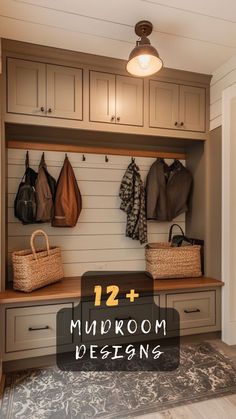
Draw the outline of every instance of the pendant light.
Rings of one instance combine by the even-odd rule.
[[[158,72],[163,66],[163,62],[160,57],[156,49],[152,46],[148,37],[151,33],[153,29],[153,26],[151,22],[143,20],[139,22],[135,25],[135,32],[140,38],[136,43],[135,48],[131,51],[128,62],[126,68],[129,73],[135,76],[143,77],[152,75]]]

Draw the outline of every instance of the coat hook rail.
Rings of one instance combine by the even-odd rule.
[[[34,142],[19,140],[7,140],[7,146],[8,148],[28,150],[53,151],[57,152],[74,153],[81,153],[85,156],[85,160],[81,157],[84,162],[86,159],[85,154],[104,154],[108,160],[108,155],[114,155],[136,157],[144,157],[157,158],[157,157],[169,159],[173,159],[186,160],[186,153],[182,151],[177,152],[165,151],[133,149],[129,149],[102,147],[93,147],[77,145],[69,144],[62,144],[38,142]]]

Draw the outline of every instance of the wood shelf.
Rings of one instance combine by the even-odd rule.
[[[81,145],[53,143],[37,142],[32,142],[20,140],[7,140],[7,148],[20,149],[28,150],[53,151],[69,153],[70,152],[82,153],[87,154],[97,154],[112,155],[142,157],[149,157],[158,158],[156,157],[171,159],[186,159],[186,153],[182,152],[158,151],[120,148],[102,147],[83,146]]]
[[[81,277],[73,277],[71,278],[65,278],[59,282],[29,293],[25,293],[11,289],[7,289],[6,291],[0,293],[0,304],[35,302],[39,302],[51,300],[74,299],[81,297]],[[158,280],[154,280],[154,285],[155,293],[168,291],[187,290],[201,289],[213,287],[221,287],[225,284],[223,282],[215,279],[204,277],[199,278]]]

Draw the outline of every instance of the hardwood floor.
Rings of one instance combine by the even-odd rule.
[[[143,415],[138,417],[140,419],[236,419],[236,394],[225,397],[213,399],[208,400],[174,408],[161,412]],[[188,337],[182,338],[184,342],[196,342],[201,340],[208,341],[218,350],[223,354],[228,357],[236,364],[236,345],[232,346],[225,345],[220,339],[205,339],[197,336],[195,337]]]
[[[172,409],[162,412],[157,413],[153,413],[148,415],[139,416],[139,419],[236,419],[236,395],[232,395],[234,396],[230,396],[197,403],[187,406],[183,406]]]

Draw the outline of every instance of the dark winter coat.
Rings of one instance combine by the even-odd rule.
[[[189,199],[193,182],[192,175],[188,169],[184,167],[180,161],[176,160],[169,167],[163,159],[158,158],[152,165],[149,171],[146,182],[146,194],[147,216],[148,220],[154,219],[160,221],[170,221],[188,210]]]

